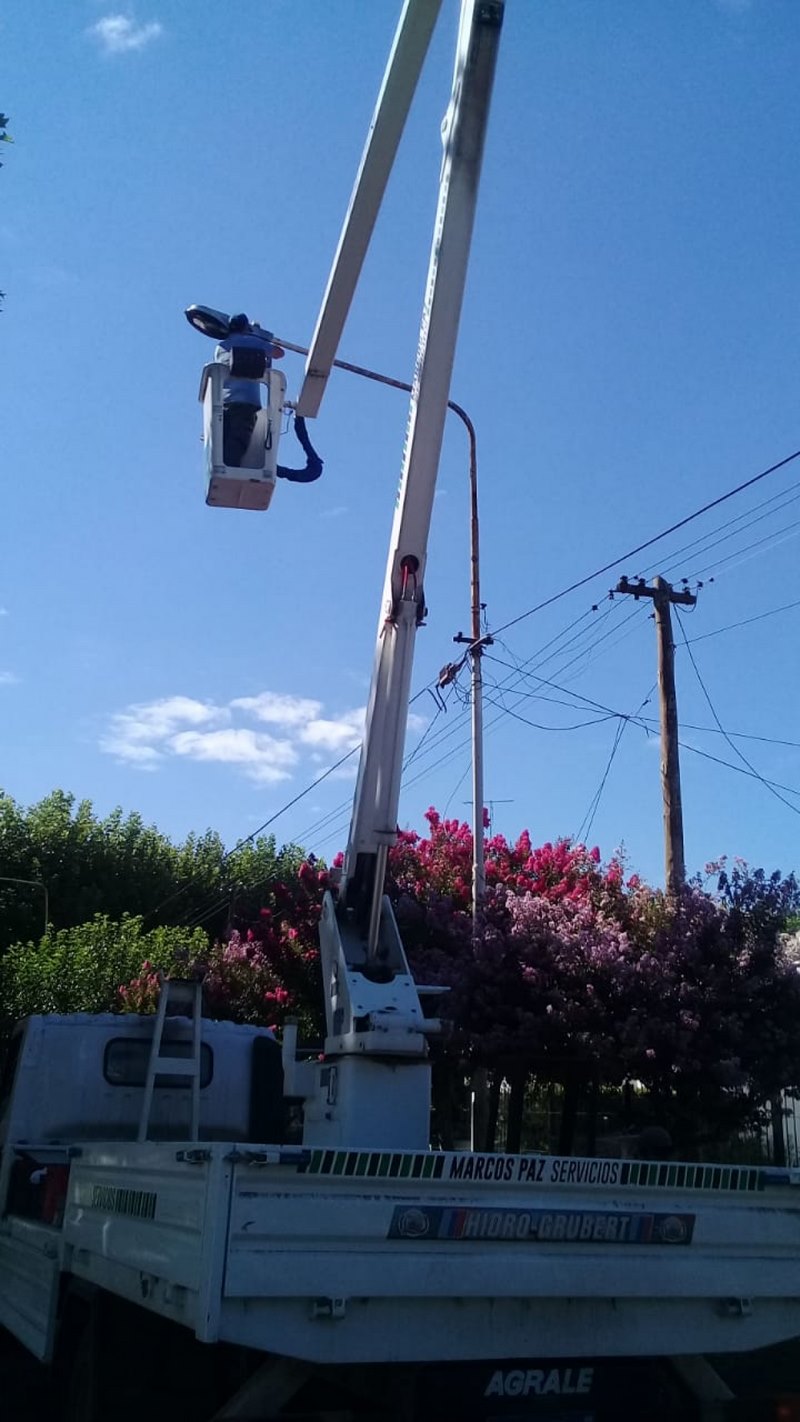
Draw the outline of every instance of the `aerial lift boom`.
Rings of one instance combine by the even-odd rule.
[[[462,0],[451,97],[442,128],[443,152],[438,201],[408,419],[403,462],[378,625],[376,652],[350,830],[338,903],[326,895],[320,933],[327,1020],[325,1051],[329,1085],[328,1110],[315,1128],[327,1142],[418,1149],[428,1147],[430,1076],[427,1039],[440,1025],[423,1015],[419,990],[411,976],[388,899],[383,892],[388,850],[396,840],[400,783],[416,631],[425,616],[424,577],[431,515],[469,254],[504,5],[502,0]],[[333,360],[440,0],[406,0],[316,328],[298,407],[301,413],[316,413]],[[391,1119],[386,1119],[386,1065],[394,1070]]]

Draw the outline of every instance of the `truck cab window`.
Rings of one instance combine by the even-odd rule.
[[[139,1087],[145,1084],[151,1044],[149,1040],[137,1040],[121,1037],[108,1040],[104,1051],[103,1074],[106,1082],[114,1086]],[[206,1043],[201,1044],[201,1089],[209,1085],[213,1076],[213,1057],[211,1047]],[[191,1042],[173,1039],[164,1036],[163,1044],[169,1055],[175,1057],[191,1057]],[[180,1076],[162,1075],[156,1078],[155,1089],[183,1087],[187,1086],[187,1078]]]

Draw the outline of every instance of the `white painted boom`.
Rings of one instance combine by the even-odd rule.
[[[442,0],[406,0],[385,72],[306,363],[305,377],[297,405],[297,414],[315,418],[319,410],[408,113],[440,8]]]
[[[443,128],[444,157],[406,437],[405,452],[381,606],[374,669],[344,873],[344,902],[371,913],[370,948],[374,943],[386,851],[396,837],[400,780],[416,629],[425,613],[423,584],[430,522],[473,227],[479,182],[504,6],[501,0],[463,0],[451,97]]]

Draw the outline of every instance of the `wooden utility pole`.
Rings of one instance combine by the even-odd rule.
[[[617,585],[616,592],[631,595],[635,598],[646,597],[653,601],[658,642],[658,680],[660,704],[661,753],[661,772],[665,850],[666,889],[668,893],[676,894],[684,883],[685,867],[679,756],[677,707],[674,672],[674,648],[670,608],[672,604],[695,606],[697,597],[687,590],[675,591],[667,581],[659,576],[648,587],[642,578],[632,583],[624,576]]]

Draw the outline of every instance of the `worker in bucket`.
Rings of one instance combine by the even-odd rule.
[[[262,387],[260,381],[230,374],[223,381],[223,460],[228,467],[239,467],[248,447],[262,402]],[[218,362],[235,349],[247,349],[262,352],[270,359],[281,352],[273,343],[268,333],[252,326],[246,314],[240,313],[230,318],[228,335],[216,346],[215,358]],[[312,482],[321,476],[323,464],[308,438],[304,418],[297,416],[294,422],[295,434],[306,455],[306,463],[303,469],[291,469],[277,465],[277,476],[292,482],[305,483]]]

